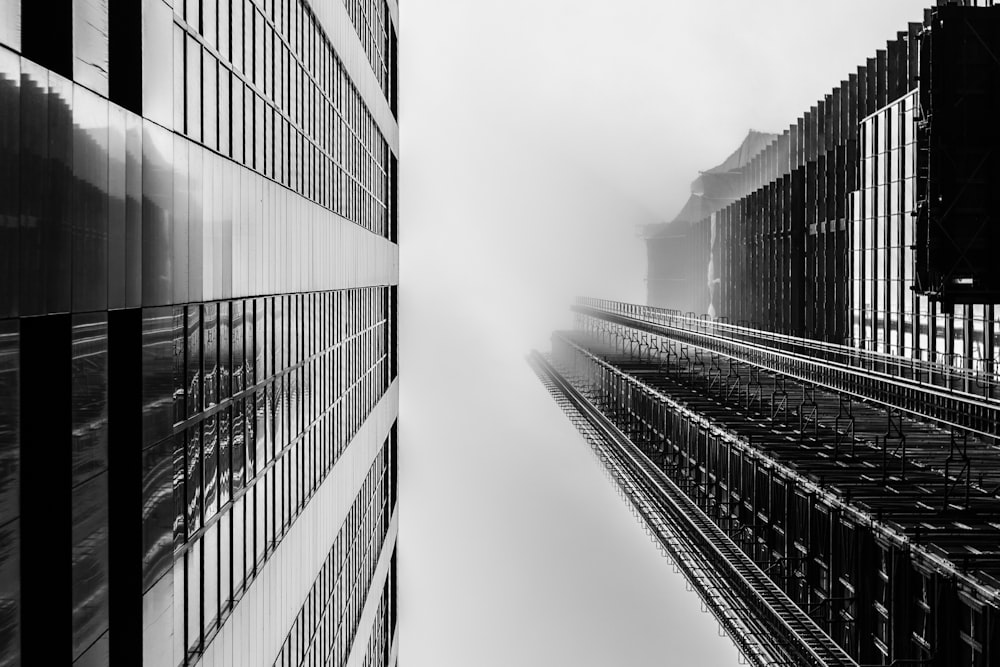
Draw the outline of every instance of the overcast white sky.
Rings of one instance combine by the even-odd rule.
[[[567,306],[577,293],[641,302],[645,294],[645,254],[636,226],[669,218],[682,206],[694,176],[724,159],[750,129],[780,132],[920,13],[929,0],[504,0],[401,0],[401,394],[400,658],[404,667],[675,665],[735,665],[736,653],[632,518],[574,431],[523,362],[530,348],[547,348],[551,330],[570,325]]]

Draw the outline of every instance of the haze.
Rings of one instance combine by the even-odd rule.
[[[724,159],[750,128],[780,132],[911,21],[919,20],[926,0],[757,1],[717,0],[712,2],[519,0],[492,3],[463,0],[401,0],[401,305],[401,493],[403,498],[399,540],[401,659],[408,667],[576,665],[735,665],[737,654],[641,530],[575,432],[522,360],[531,347],[547,349],[550,331],[571,325],[567,305],[579,294],[642,302],[645,297],[645,253],[638,226],[668,219],[682,206],[696,173]]]

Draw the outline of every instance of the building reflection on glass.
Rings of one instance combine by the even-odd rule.
[[[13,1],[0,7],[0,665],[35,664],[284,664],[311,659],[389,664],[395,659],[395,480],[397,219],[396,2],[330,4],[319,9],[297,0],[103,3],[69,0],[43,4]]]

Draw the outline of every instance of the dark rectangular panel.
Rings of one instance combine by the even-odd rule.
[[[136,114],[142,114],[142,3],[136,0],[108,0],[109,8],[109,22],[108,59],[109,65],[108,88],[111,101]]]
[[[24,637],[44,637],[45,641],[23,642],[23,665],[68,664],[72,656],[72,632],[71,507],[72,466],[71,447],[71,325],[69,314],[22,318],[21,325],[20,423],[21,487],[21,626]]]
[[[67,78],[73,78],[73,0],[48,0],[44,2],[38,2],[31,0],[21,0],[21,51],[25,57]]]
[[[917,291],[947,304],[962,303],[994,303],[1000,300],[1000,266],[995,257],[1000,240],[1000,192],[995,185],[1000,179],[1000,128],[995,120],[1000,106],[1000,73],[995,54],[1000,52],[1000,19],[992,8],[946,6],[935,9],[929,28],[922,33],[920,47],[921,69],[920,106],[926,118],[918,127],[918,154],[926,157],[926,179],[918,193],[916,267]]]

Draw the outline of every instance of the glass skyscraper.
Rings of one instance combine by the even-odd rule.
[[[352,665],[395,665],[396,418],[398,411],[396,342],[397,228],[397,0],[0,0],[0,665]]]

